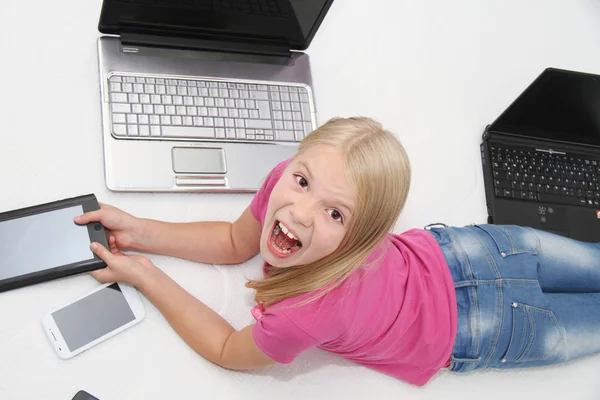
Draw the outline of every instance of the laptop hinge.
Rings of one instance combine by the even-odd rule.
[[[525,137],[517,135],[513,135],[498,131],[490,131],[486,129],[483,134],[482,137],[484,141],[492,141],[497,144],[500,144],[532,147],[535,146],[536,150],[543,151],[548,151],[551,153],[560,154],[564,154],[563,152],[573,153],[583,155],[585,154],[597,156],[600,149],[600,146],[576,143],[572,143],[547,139]]]
[[[121,33],[121,42],[123,46],[140,46],[170,48],[193,50],[228,52],[261,55],[292,57],[289,48],[279,45],[267,45],[252,43],[243,43],[227,41],[218,41],[194,38],[178,37],[132,33]]]

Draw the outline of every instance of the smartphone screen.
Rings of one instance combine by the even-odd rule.
[[[83,207],[79,205],[47,212],[0,222],[0,280],[87,260],[92,259],[94,255],[89,248],[90,240],[87,227],[78,225],[73,222],[74,217],[83,213]]]
[[[114,283],[61,309],[56,311],[51,314],[70,351],[73,352],[85,345],[105,335],[134,320],[135,316],[117,283]]]

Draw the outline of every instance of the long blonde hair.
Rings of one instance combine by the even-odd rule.
[[[345,155],[347,175],[355,190],[355,206],[347,232],[339,247],[331,254],[310,264],[286,268],[267,267],[267,273],[265,279],[249,281],[246,286],[256,290],[255,301],[268,306],[282,300],[318,290],[317,294],[301,304],[315,300],[339,285],[353,272],[361,266],[394,225],[406,201],[410,183],[410,164],[404,148],[394,135],[382,128],[381,124],[369,118],[357,117],[353,118],[333,118],[310,134],[302,141],[296,156],[317,145],[329,145]]]

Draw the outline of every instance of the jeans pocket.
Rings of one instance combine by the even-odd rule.
[[[553,312],[548,310],[517,303],[512,303],[512,311],[513,323],[511,337],[507,351],[501,362],[522,362],[544,360],[548,359],[555,351],[558,345],[563,339],[563,333]]]
[[[520,254],[531,254],[538,255],[540,247],[540,240],[536,232],[532,228],[510,225],[475,225],[486,232],[492,239],[495,243],[502,257]]]

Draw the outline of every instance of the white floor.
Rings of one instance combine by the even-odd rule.
[[[333,116],[367,115],[378,119],[404,142],[413,165],[413,184],[405,211],[395,230],[399,232],[435,221],[458,225],[485,221],[486,214],[478,146],[482,132],[542,70],[548,66],[600,73],[600,3],[596,0],[498,0],[494,1],[458,0],[336,0],[308,52],[311,58],[320,123]],[[181,399],[185,398],[304,399],[446,399],[450,400],[493,399],[548,399],[597,400],[600,396],[600,356],[562,366],[505,372],[486,371],[463,375],[440,373],[424,388],[414,387],[319,351],[307,352],[293,364],[250,373],[227,372],[198,357],[178,338],[155,308],[146,301],[148,316],[142,324],[67,362],[55,356],[40,328],[41,315],[98,285],[90,276],[83,275],[0,294],[0,399],[69,399],[78,389],[86,389],[101,399]],[[145,194],[110,193],[104,186],[96,50],[97,24],[101,1],[56,1],[0,2],[0,197],[0,212],[93,191],[102,200],[141,216],[178,221],[236,218],[250,202],[251,195]],[[261,263],[258,257],[241,266],[217,268],[163,257],[152,257],[156,264],[239,328],[253,321],[249,312],[252,293],[243,287],[246,278],[259,275]],[[32,96],[45,105],[34,108],[27,103]]]

